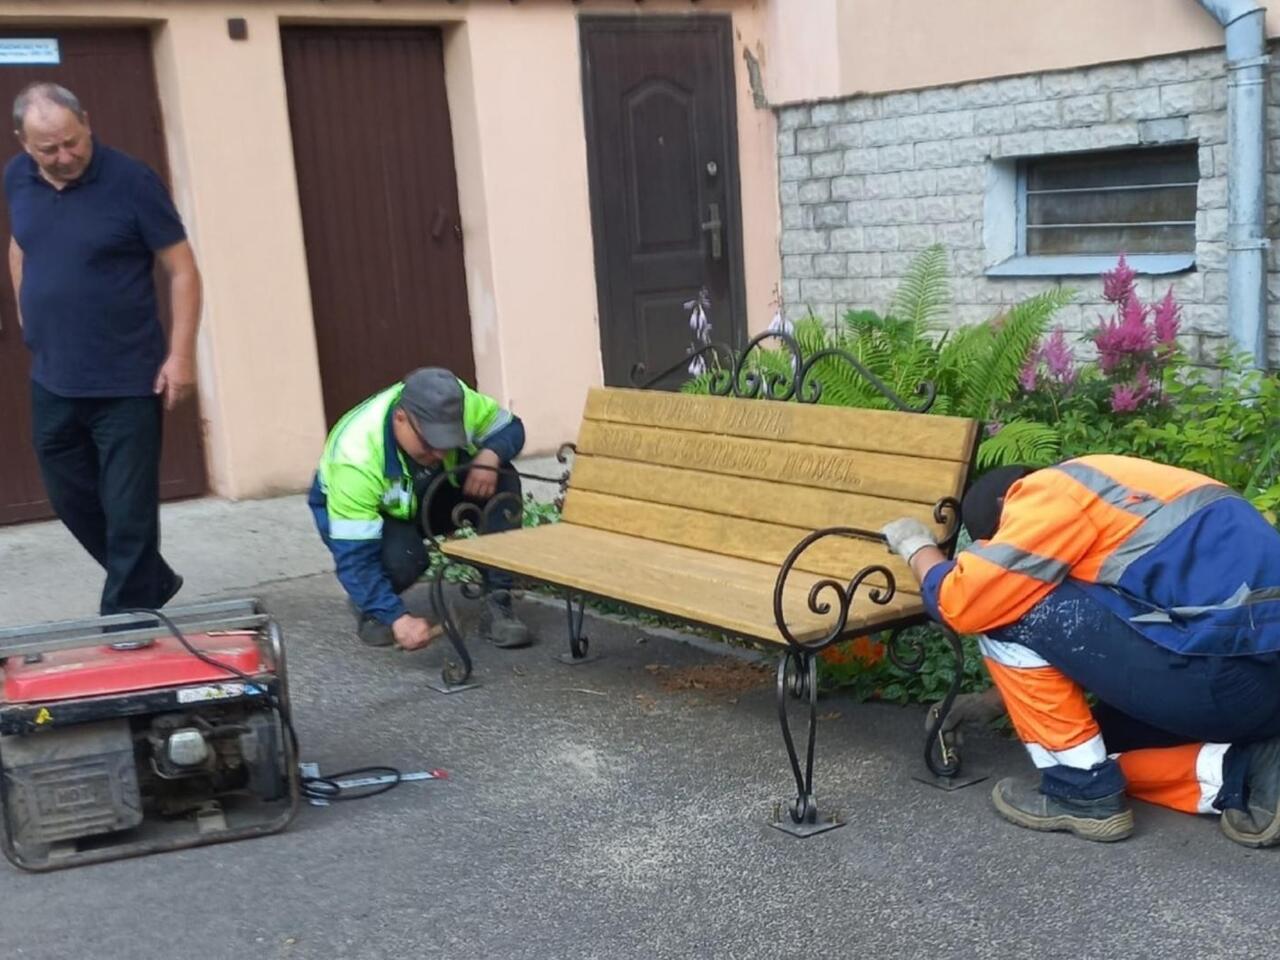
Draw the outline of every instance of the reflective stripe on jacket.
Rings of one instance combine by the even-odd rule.
[[[1084,585],[1090,594],[1159,645],[1186,654],[1229,655],[1280,651],[1280,534],[1241,496],[1203,475],[1134,458],[1098,454],[1032,473],[1014,484],[1007,494],[996,536],[979,542],[928,573],[923,595],[933,614],[961,633],[983,633],[1017,621],[1068,576]]]

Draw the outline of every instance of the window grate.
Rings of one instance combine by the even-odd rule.
[[[1164,147],[1111,151],[1026,159],[1018,165],[1018,253],[1031,256],[1193,253],[1195,248],[1196,200],[1199,173],[1197,145],[1191,143]]]

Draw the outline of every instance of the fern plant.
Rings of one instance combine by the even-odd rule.
[[[935,379],[942,407],[935,406],[935,411],[987,421],[991,420],[998,405],[1009,400],[1017,392],[1019,375],[1031,354],[1045,333],[1054,314],[1073,299],[1074,292],[1061,288],[1054,288],[1019,303],[991,321],[956,330],[939,349]]]
[[[945,324],[950,314],[951,296],[946,254],[942,245],[934,245],[916,256],[909,266],[892,299],[889,314],[897,323],[902,324],[917,334],[923,333]]]
[[[1029,466],[1048,466],[1061,460],[1061,436],[1055,427],[1034,421],[1021,419],[1008,422],[983,440],[979,448],[975,465],[979,471],[1006,464],[1019,464]]]

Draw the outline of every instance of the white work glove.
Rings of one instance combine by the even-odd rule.
[[[936,546],[936,540],[931,530],[924,524],[918,520],[910,518],[901,518],[884,526],[881,531],[887,542],[890,550],[908,562],[915,553],[927,546]]]

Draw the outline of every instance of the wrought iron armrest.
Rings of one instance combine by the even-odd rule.
[[[884,543],[884,538],[879,533],[851,527],[833,527],[816,530],[800,541],[783,562],[775,582],[773,605],[776,626],[784,639],[794,651],[812,653],[826,647],[844,635],[855,596],[869,578],[876,576],[882,577],[885,585],[871,585],[866,595],[873,604],[887,605],[896,594],[896,582],[892,571],[883,564],[870,565],[857,572],[847,584],[830,577],[818,580],[809,588],[807,600],[808,610],[820,616],[831,614],[833,602],[837,610],[835,619],[829,630],[819,639],[802,641],[792,633],[785,619],[784,600],[787,581],[801,556],[817,542],[834,536]]]
[[[935,522],[943,525],[946,532],[943,538],[938,541],[938,546],[949,559],[953,556],[961,528],[961,503],[955,497],[944,497],[935,503],[933,514]]]
[[[816,692],[810,688],[817,682],[811,655],[846,635],[851,608],[860,589],[875,575],[883,582],[868,584],[867,597],[874,604],[887,605],[896,593],[896,582],[891,570],[883,564],[872,564],[857,572],[847,584],[833,578],[818,579],[808,590],[807,609],[823,617],[836,610],[835,619],[824,636],[802,642],[790,630],[785,620],[783,602],[787,580],[801,556],[817,542],[835,536],[885,543],[882,534],[847,526],[818,530],[802,539],[783,562],[775,583],[774,611],[777,628],[791,649],[779,669],[779,713],[799,792],[791,817],[798,824],[812,802],[811,747],[808,771],[801,772],[786,719],[783,692],[786,685],[794,695],[814,697]],[[953,678],[943,702],[933,711],[924,749],[925,765],[940,785],[964,785],[954,780],[962,764],[957,749],[940,735],[942,722],[959,692],[964,670],[964,650],[960,638],[944,625],[940,627],[950,646],[954,664]],[[925,663],[926,647],[923,638],[903,633],[908,624],[897,623],[885,644],[888,660],[905,673],[918,673]],[[932,514],[946,532],[937,545],[949,558],[953,553],[961,526],[960,503],[949,496],[936,503]],[[811,740],[817,700],[811,702]]]
[[[802,641],[795,637],[786,623],[783,604],[787,580],[802,555],[817,542],[832,537],[844,537],[885,544],[885,539],[881,533],[853,527],[834,527],[816,530],[800,541],[784,561],[775,582],[773,606],[776,624],[782,636],[794,650],[815,652],[838,640],[846,631],[850,612],[856,595],[870,577],[880,576],[884,584],[871,584],[866,595],[873,604],[886,605],[892,601],[897,589],[894,573],[882,564],[870,565],[857,572],[847,584],[832,578],[821,579],[810,587],[807,600],[808,609],[821,617],[831,613],[833,604],[838,609],[831,629],[819,639]],[[960,529],[960,504],[955,498],[947,497],[936,502],[933,512],[934,520],[945,527],[946,532],[937,545],[948,557],[952,555]],[[900,662],[895,658],[894,662],[904,669],[917,669],[924,656],[922,650],[918,659],[909,657]]]
[[[451,484],[473,470],[556,485],[560,492],[558,500],[562,499],[569,477],[568,468],[560,477],[547,477],[519,470],[509,464],[503,464],[496,467],[466,463],[453,468],[437,470],[422,495],[419,510],[419,526],[425,537],[432,543],[439,537],[458,530],[469,529],[482,530],[492,517],[499,515],[509,523],[518,523],[523,515],[523,498],[513,492],[497,492],[483,503],[472,500],[464,500],[456,505],[451,512],[452,530],[434,530],[431,524],[431,506],[446,484]],[[562,463],[566,462],[565,448],[573,449],[571,444],[565,444],[556,457]]]
[[[564,501],[568,490],[573,464],[571,459],[576,458],[577,451],[576,444],[571,442],[566,442],[561,444],[556,453],[556,461],[562,465],[563,469],[561,474],[557,481],[558,487],[558,495],[554,502],[558,512],[563,510]]]
[[[557,507],[562,503],[569,477],[568,467],[560,477],[548,477],[521,471],[506,463],[496,467],[467,463],[451,468],[437,470],[420,497],[418,522],[428,553],[433,555],[437,569],[432,581],[432,606],[461,662],[447,661],[442,671],[443,689],[447,692],[465,688],[471,676],[473,664],[460,628],[444,596],[447,560],[440,544],[447,534],[463,530],[483,531],[496,516],[510,525],[520,526],[523,516],[524,499],[513,491],[497,491],[483,503],[462,498],[450,511],[451,530],[436,530],[432,526],[433,504],[445,486],[454,484],[471,471],[486,471],[499,477],[508,476],[558,485]],[[487,591],[483,582],[461,581],[458,587],[464,599],[475,601],[482,598]],[[564,464],[573,445],[565,444],[558,453],[557,459]]]

